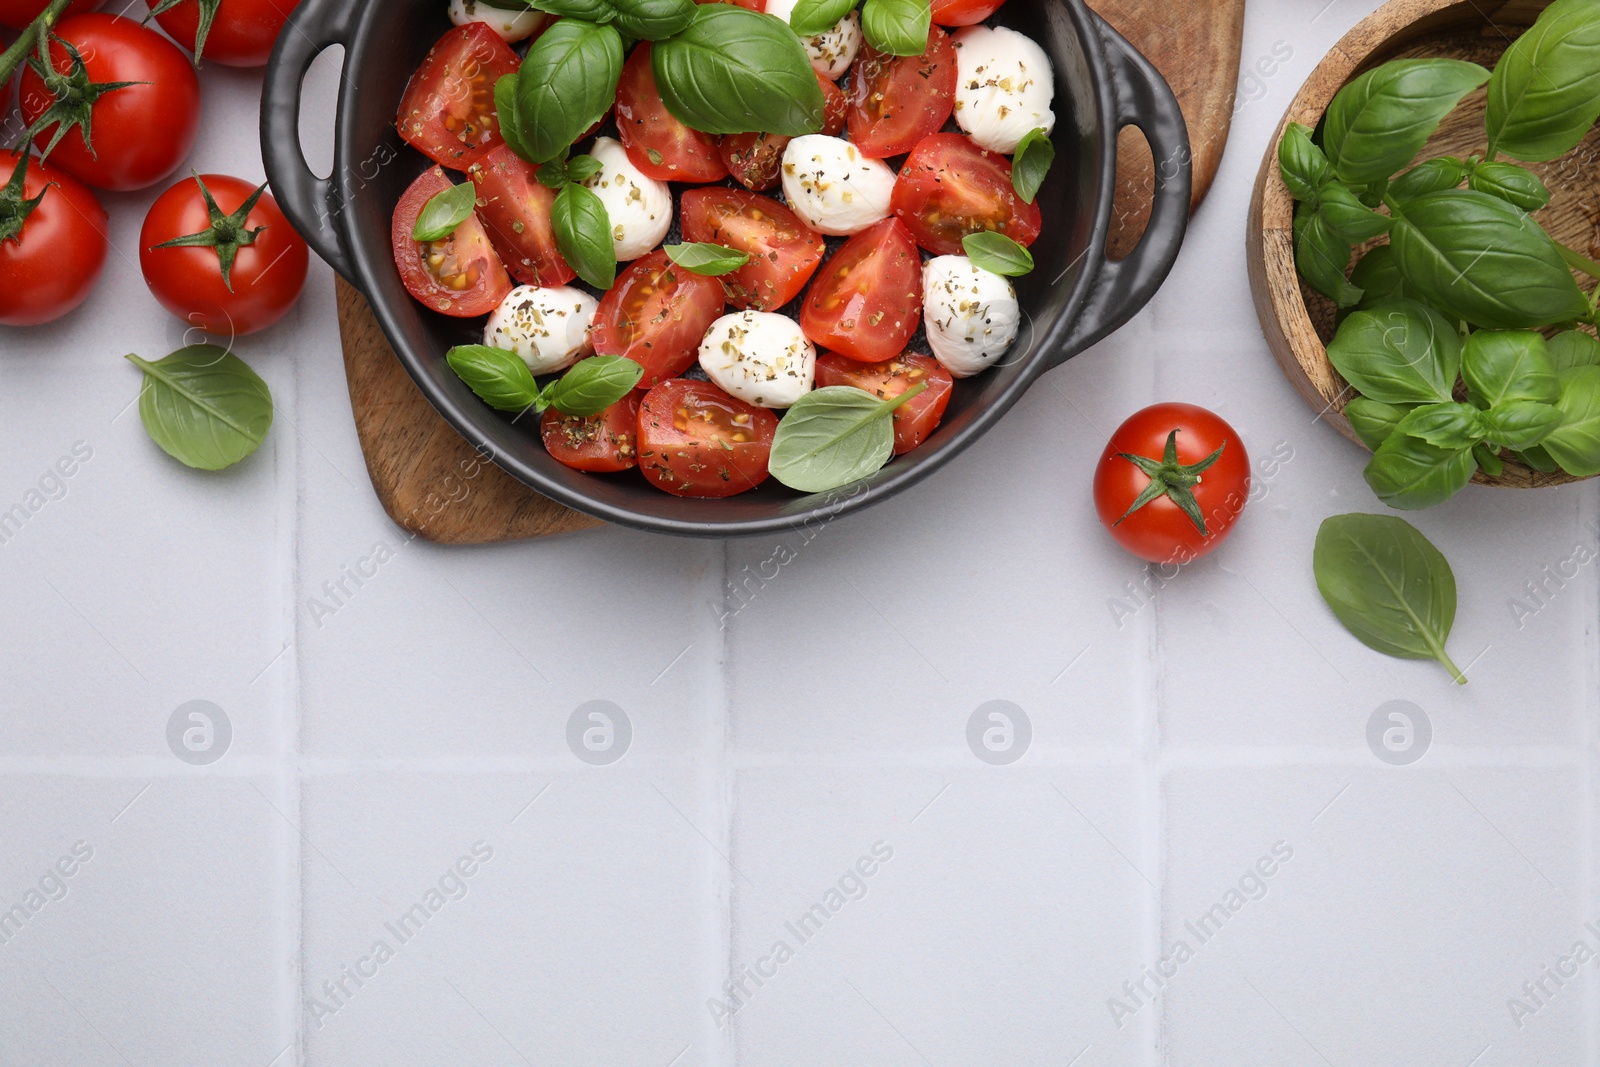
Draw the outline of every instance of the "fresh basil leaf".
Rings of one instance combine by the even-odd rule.
[[[658,41],[678,33],[688,26],[694,14],[695,0],[608,0],[616,10],[616,25],[623,32],[639,40]]]
[[[605,0],[529,0],[528,6],[560,17],[597,23],[607,23],[617,17],[617,9]]]
[[[1541,442],[1541,447],[1568,474],[1585,477],[1600,473],[1600,366],[1580,366],[1558,372],[1561,393],[1557,406],[1562,416],[1562,423]]]
[[[465,345],[452,348],[446,354],[447,363],[478,397],[497,410],[519,412],[538,405],[540,392],[529,367],[521,357],[509,351],[484,345]]]
[[[531,45],[517,76],[516,109],[521,139],[531,162],[544,163],[564,152],[603,117],[613,104],[623,63],[623,42],[617,28],[566,16],[553,24]]]
[[[1443,664],[1460,684],[1467,682],[1444,648],[1455,620],[1457,601],[1455,577],[1449,563],[1432,543],[1410,524],[1395,516],[1351,514],[1329,517],[1320,526],[1314,547],[1313,570],[1319,591],[1339,621],[1362,643],[1381,653],[1398,658],[1434,659]]]
[[[1404,282],[1395,263],[1392,248],[1386,244],[1370,248],[1357,263],[1349,279],[1351,284],[1364,292],[1358,305],[1358,309],[1367,309],[1375,305],[1406,297]]]
[[[1297,223],[1296,248],[1296,263],[1299,274],[1317,291],[1332,300],[1341,308],[1356,305],[1364,294],[1345,277],[1353,246],[1332,232],[1318,212]]]
[[[973,264],[983,269],[1006,276],[1025,276],[1034,269],[1034,261],[1028,249],[1003,234],[992,231],[984,231],[963,237],[962,243],[964,251]]]
[[[1402,201],[1431,193],[1458,188],[1467,176],[1467,166],[1461,159],[1454,157],[1440,157],[1420,163],[1395,179],[1389,186],[1389,194]]]
[[[1391,244],[1409,293],[1460,320],[1491,329],[1539,328],[1580,318],[1588,314],[1589,305],[1555,243],[1530,216],[1500,199],[1474,190],[1449,190],[1405,201],[1391,228]]]
[[[566,186],[571,181],[567,163],[558,157],[539,165],[535,175],[537,181],[548,188],[558,191]]]
[[[826,387],[809,392],[794,404],[780,422],[771,449],[769,471],[782,485],[811,494],[835,489],[868,476],[881,469],[893,453],[892,412],[927,388],[924,381],[887,400],[851,386]]]
[[[902,56],[920,56],[928,49],[931,23],[931,9],[929,0],[863,0],[862,15],[862,34],[867,44],[879,52]]]
[[[1479,65],[1446,58],[1393,60],[1361,75],[1340,90],[1326,109],[1322,143],[1338,176],[1352,185],[1386,180],[1413,160],[1449,113],[1467,93],[1488,81],[1491,73]]]
[[[1358,395],[1347,403],[1343,413],[1358,436],[1374,452],[1395,430],[1408,413],[1415,409],[1410,406],[1389,404]]]
[[[1508,400],[1491,408],[1483,414],[1486,432],[1484,436],[1496,445],[1518,450],[1531,448],[1539,444],[1562,423],[1562,413],[1553,405],[1530,400]]]
[[[1458,331],[1435,310],[1415,301],[1399,300],[1348,315],[1327,347],[1328,356],[1335,368],[1363,396],[1390,404],[1424,404],[1450,402],[1461,361],[1461,341]]]
[[[497,126],[508,147],[521,158],[531,161],[531,152],[526,143],[520,116],[517,110],[517,95],[519,74],[505,74],[496,81],[494,93]]]
[[[633,360],[618,356],[596,356],[581,360],[545,390],[542,399],[549,406],[566,415],[587,417],[599,414],[628,395],[643,377],[643,367]]]
[[[857,0],[798,0],[788,18],[789,24],[796,34],[802,37],[819,35],[830,30],[855,8]]]
[[[1299,123],[1290,123],[1280,141],[1278,151],[1280,175],[1296,201],[1316,204],[1322,187],[1335,178],[1333,168],[1323,150],[1314,143],[1311,128]]]
[[[1560,0],[1548,6],[1533,25],[1505,51],[1489,82],[1487,117],[1490,159],[1500,150],[1526,162],[1545,162],[1559,157],[1574,149],[1600,117],[1600,7],[1591,0]]]
[[[775,17],[725,3],[699,4],[687,29],[652,46],[650,59],[659,94],[670,113],[693,129],[712,134],[763,132],[790,137],[818,132],[824,123],[824,98],[804,46],[787,24]]]
[[[586,154],[580,154],[568,160],[565,169],[568,179],[574,182],[585,182],[600,172],[603,168],[602,163],[592,155]]]
[[[1015,192],[1027,203],[1033,203],[1042,184],[1054,160],[1055,149],[1044,128],[1035,128],[1027,133],[1018,144],[1013,157],[1012,185]]]
[[[1470,188],[1496,197],[1524,211],[1537,211],[1548,205],[1552,198],[1551,192],[1539,177],[1526,169],[1515,164],[1490,162],[1475,164],[1467,180]]]
[[[1594,336],[1579,330],[1571,330],[1556,335],[1547,341],[1547,353],[1555,370],[1560,371],[1579,366],[1600,366],[1600,343]]]
[[[152,363],[130,353],[126,358],[145,372],[139,399],[140,418],[151,439],[166,452],[189,467],[206,470],[220,470],[240,462],[258,449],[273,422],[273,402],[266,382],[237,356],[214,344],[190,345]]]
[[[615,280],[617,263],[610,219],[605,205],[594,192],[582,185],[568,183],[557,195],[551,207],[552,226],[560,253],[580,278],[599,289],[609,289]]]
[[[1319,199],[1319,213],[1329,231],[1340,239],[1353,245],[1367,241],[1387,232],[1390,224],[1389,218],[1370,209],[1347,187],[1338,182],[1330,182],[1322,188]]]
[[[434,196],[425,204],[414,225],[412,235],[414,240],[425,243],[442,240],[451,234],[472,215],[476,204],[476,186],[469,181],[454,186]]]
[[[1533,470],[1545,473],[1552,473],[1560,470],[1560,466],[1541,445],[1515,453],[1517,460],[1526,466]]]
[[[1397,510],[1421,510],[1441,504],[1452,497],[1469,482],[1477,469],[1471,448],[1445,448],[1398,432],[1391,435],[1375,452],[1364,471],[1365,479],[1381,501]]]
[[[1531,400],[1553,405],[1559,394],[1559,388],[1544,338],[1540,334],[1529,331],[1482,331],[1474,332],[1463,349],[1461,370],[1471,398],[1480,408],[1489,409],[1509,400]]]
[[[750,260],[749,253],[728,248],[719,244],[699,242],[665,245],[664,249],[671,260],[678,265],[694,273],[710,277],[718,277],[739,269]]]
[[[1395,428],[1402,434],[1418,438],[1432,445],[1451,450],[1470,448],[1487,437],[1487,425],[1484,414],[1471,405],[1453,401],[1422,406],[1408,413]]]
[[[1497,450],[1486,444],[1478,444],[1473,447],[1472,455],[1480,470],[1490,477],[1498,477],[1504,472],[1504,462]]]

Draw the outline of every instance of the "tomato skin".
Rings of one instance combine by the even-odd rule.
[[[628,57],[620,77],[615,108],[619,137],[631,162],[644,174],[661,180],[697,183],[718,181],[729,175],[719,153],[716,137],[689,128],[668,111],[659,94],[651,65],[649,42],[640,42]]]
[[[1100,458],[1094,477],[1094,500],[1097,514],[1114,539],[1132,554],[1154,563],[1182,565],[1210,553],[1229,536],[1248,499],[1251,480],[1250,460],[1242,439],[1225,420],[1204,408],[1184,403],[1162,403],[1137,411],[1115,431]],[[1176,429],[1178,462],[1187,465],[1200,462],[1221,446],[1223,452],[1204,474],[1192,491],[1211,535],[1203,535],[1188,516],[1165,495],[1121,519],[1151,479],[1119,452],[1161,461],[1169,434]]]
[[[11,30],[18,31],[25,29],[49,6],[49,0],[0,0],[0,26]],[[68,7],[63,17],[92,12],[98,9],[105,0],[75,0]]]
[[[639,463],[637,443],[638,416],[642,393],[631,393],[597,415],[586,417],[565,415],[553,408],[547,409],[541,418],[541,437],[551,456],[572,469],[598,473],[612,473],[631,469]]]
[[[916,143],[898,175],[890,206],[920,246],[936,255],[963,255],[962,237],[987,230],[999,232],[1028,247],[1039,237],[1042,219],[1039,204],[1023,202],[1012,187],[1012,165],[1005,157],[982,149],[962,134],[933,134]]]
[[[710,187],[687,190],[680,199],[680,222],[685,242],[711,242],[751,254],[751,261],[721,279],[730,305],[740,310],[774,311],[799,295],[820,264],[826,247],[822,237],[807,227],[785,204],[743,189]]]
[[[464,170],[491,147],[503,143],[495,118],[494,87],[500,76],[516,72],[521,62],[505,41],[484,23],[472,23],[450,29],[437,41],[411,79],[402,98],[396,125],[402,138],[436,162],[453,169]]]
[[[769,133],[726,134],[719,139],[718,148],[723,163],[733,178],[749,189],[760,192],[774,187],[780,182],[780,170],[784,151],[791,138]],[[825,99],[824,127],[821,132],[836,136],[845,129],[847,101],[842,90],[819,72],[817,77]]]
[[[984,21],[991,16],[1004,4],[1005,0],[932,0],[931,13],[933,24],[950,27],[961,27],[975,25]]]
[[[79,49],[92,82],[143,82],[103,95],[92,107],[93,154],[84,143],[81,127],[68,132],[50,156],[49,163],[93,186],[118,192],[145,188],[171,175],[188,156],[198,133],[200,117],[200,85],[190,59],[168,39],[128,18],[93,12],[61,20],[55,34]],[[19,102],[25,122],[32,123],[54,102],[37,73],[25,65],[20,84]],[[63,48],[51,48],[53,67],[62,72],[69,70],[70,60]],[[34,140],[43,150],[57,127],[53,124],[40,131]]]
[[[771,447],[779,418],[769,410],[744,403],[709,382],[675,378],[654,387],[644,397],[639,414],[640,470],[651,483],[670,494],[683,497],[724,498],[752,489],[767,479]]]
[[[108,254],[107,214],[89,188],[70,175],[32,159],[24,185],[24,197],[32,198],[54,183],[24,225],[17,241],[0,241],[0,326],[33,326],[59,319],[83,303],[98,282]],[[0,186],[12,177],[18,160],[8,153],[0,153]]]
[[[948,36],[936,26],[930,28],[927,48],[921,56],[901,57],[879,52],[864,43],[851,66],[848,123],[851,140],[864,156],[882,158],[908,153],[921,139],[938,131],[952,116],[957,82],[956,51]]]
[[[931,356],[908,352],[883,362],[863,363],[843,355],[829,352],[820,355],[815,366],[817,387],[850,386],[864,390],[882,399],[896,397],[915,384],[926,382],[926,389],[893,412],[895,455],[905,454],[920,445],[939,426],[953,391],[953,379],[949,372]]]
[[[432,310],[452,317],[469,318],[491,313],[511,292],[512,283],[476,214],[468,217],[451,236],[430,246],[432,251],[443,253],[453,276],[465,278],[465,284],[459,289],[446,285],[427,259],[429,253],[412,236],[416,221],[428,201],[454,184],[439,167],[432,167],[419,176],[403,195],[396,208],[392,226],[392,248],[401,278],[412,297]]]
[[[922,262],[916,246],[903,225],[891,216],[850,238],[823,266],[803,302],[799,321],[804,334],[819,346],[866,363],[878,363],[901,353],[921,321],[921,288]]]
[[[477,189],[478,203],[476,213],[506,268],[519,283],[543,287],[563,285],[577,276],[561,255],[552,229],[551,210],[557,193],[536,180],[537,167],[518,156],[507,146],[499,143],[469,167],[468,174]]]
[[[708,328],[724,311],[724,292],[717,279],[696,274],[673,264],[664,250],[657,250],[630,264],[601,299],[591,336],[597,354],[628,357],[645,369],[637,389],[643,391],[685,372],[696,360],[700,344]]]
[[[217,251],[204,247],[155,248],[158,244],[205,230],[211,222],[199,185],[191,177],[178,183],[159,196],[147,213],[140,235],[140,265],[147,284],[155,298],[177,318],[216,335],[241,336],[259,331],[279,321],[295,304],[304,286],[309,264],[309,247],[289,223],[270,194],[264,194],[247,219],[247,228],[264,227],[253,243],[239,249],[231,271],[232,291],[223,283]],[[200,176],[224,215],[231,215],[255,192],[256,185],[235,177],[211,174]]]
[[[722,2],[728,2],[747,9],[758,12],[765,12],[765,0],[696,0],[696,3],[703,4]]]
[[[210,60],[226,66],[249,68],[265,66],[280,32],[300,0],[221,0],[205,43],[201,63]],[[193,53],[200,20],[200,0],[184,0],[178,5],[154,17],[163,29],[188,51]],[[160,0],[146,0],[152,10],[159,5]]]

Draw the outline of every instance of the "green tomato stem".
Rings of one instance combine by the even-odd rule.
[[[1593,260],[1562,244],[1557,241],[1556,246],[1569,266],[1586,274],[1595,279],[1600,279],[1600,263]]]
[[[50,32],[73,0],[51,0],[49,5],[0,56],[0,84],[6,84],[29,54],[37,45],[42,35]]]

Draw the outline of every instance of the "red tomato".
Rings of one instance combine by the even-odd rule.
[[[759,12],[764,12],[765,8],[765,0],[696,0],[696,2],[701,4],[722,2],[728,2],[747,9]]]
[[[984,21],[992,15],[1004,4],[1004,0],[932,0],[931,5],[932,21],[937,25],[955,27],[975,25]]]
[[[683,497],[723,498],[752,489],[768,478],[768,459],[779,419],[770,411],[736,399],[709,382],[675,378],[654,387],[643,398],[639,418],[640,469],[651,483],[671,494]]]
[[[557,193],[536,180],[537,167],[520,158],[507,145],[497,145],[470,167],[468,172],[477,189],[477,215],[501,259],[513,277],[522,284],[546,287],[565,284],[577,276],[561,255],[552,229],[551,210]]]
[[[593,472],[618,472],[634,468],[639,462],[637,446],[638,416],[642,393],[632,392],[597,415],[586,417],[565,415],[553,408],[546,409],[541,419],[541,436],[548,451],[557,461],[575,469]]]
[[[1012,165],[1005,157],[982,149],[961,134],[935,134],[920,141],[908,156],[897,179],[892,198],[892,208],[920,246],[937,255],[962,254],[962,237],[987,230],[999,232],[1026,246],[1032,244],[1041,231],[1041,214],[1037,202],[1029,204],[1016,195],[1012,182]]]
[[[849,386],[861,389],[883,399],[896,397],[918,383],[926,382],[926,389],[893,412],[895,455],[904,454],[919,446],[940,423],[953,391],[953,379],[949,372],[931,356],[908,352],[884,362],[867,364],[832,352],[821,354],[816,363],[816,383],[818,387]]]
[[[13,237],[0,237],[0,326],[31,326],[55,320],[76,308],[89,296],[100,276],[108,253],[107,215],[91,191],[72,176],[31,160],[23,186],[22,199],[30,199],[44,192],[43,199]],[[0,187],[11,179],[20,160],[6,152],[0,155]]]
[[[902,57],[879,52],[864,43],[851,67],[848,124],[851,139],[863,155],[877,159],[906,153],[924,137],[939,130],[952,116],[957,81],[956,52],[947,35],[937,27],[930,27],[927,50],[920,56]]]
[[[13,30],[21,30],[27,28],[49,5],[49,0],[0,0],[0,26]],[[65,15],[69,16],[91,12],[99,8],[104,0],[76,0],[68,6]]]
[[[147,285],[162,305],[183,321],[215,334],[237,336],[256,332],[277,322],[293,307],[303,288],[310,260],[307,244],[291,226],[270,194],[263,194],[242,224],[245,231],[261,230],[250,243],[240,246],[225,281],[217,247],[155,247],[160,244],[212,229],[212,219],[198,181],[203,181],[223,216],[233,216],[257,190],[253,183],[229,176],[209,174],[179,182],[160,196],[149,210],[140,234],[140,263]]]
[[[430,309],[453,317],[468,318],[490,313],[511,292],[512,284],[476,213],[468,217],[448,238],[422,245],[412,237],[416,222],[427,202],[453,184],[440,168],[434,166],[419,176],[402,197],[395,211],[392,227],[392,248],[401,279],[412,296]]]
[[[680,205],[683,240],[715,243],[751,254],[751,261],[722,279],[729,303],[740,310],[776,310],[799,294],[819,266],[825,247],[822,237],[806,227],[790,209],[776,201],[745,190],[718,187],[691,189],[682,194]]]
[[[922,262],[917,247],[899,221],[890,217],[851,237],[824,265],[802,304],[799,322],[808,339],[821,346],[863,362],[878,363],[901,353],[920,323]]]
[[[720,282],[673,265],[665,251],[658,250],[630,264],[600,301],[591,336],[597,354],[623,356],[640,364],[645,370],[637,389],[644,390],[683,373],[697,358],[699,346],[708,328],[724,311],[724,295]]]
[[[300,0],[220,0],[198,59],[210,59],[227,66],[251,68],[265,66],[280,32]],[[183,0],[175,6],[155,17],[160,26],[181,45],[194,53],[201,16],[201,0]],[[152,10],[160,5],[160,0],[146,0]]]
[[[144,188],[170,175],[187,158],[200,126],[200,89],[198,79],[189,58],[163,36],[133,20],[107,14],[91,13],[61,20],[55,35],[72,44],[82,56],[89,80],[94,83],[143,82],[106,93],[92,105],[90,128],[94,151],[84,144],[82,126],[69,130],[51,154],[48,162],[93,186],[120,191]],[[25,66],[20,84],[20,104],[25,122],[33,123],[55,100],[31,66]],[[53,42],[50,52],[54,69],[65,74],[73,65],[66,50]],[[41,149],[48,145],[59,124],[53,122],[34,137]]]
[[[501,76],[517,71],[520,61],[504,40],[485,24],[476,22],[450,29],[435,44],[409,82],[401,102],[397,127],[402,138],[438,163],[464,171],[475,158],[502,141],[497,123],[493,88]]]
[[[1134,414],[1116,430],[1101,457],[1094,478],[1094,503],[1100,519],[1118,542],[1135,556],[1157,563],[1183,565],[1212,551],[1228,536],[1247,502],[1251,482],[1249,457],[1241,438],[1227,422],[1204,408],[1179,402],[1151,406]],[[1131,508],[1158,478],[1167,486],[1166,491],[1131,512]],[[1205,528],[1198,525],[1180,502],[1192,504]],[[1175,442],[1175,461],[1167,458],[1168,443]],[[1138,464],[1126,456],[1140,457]]]
[[[624,66],[617,89],[616,114],[619,136],[629,158],[638,169],[647,175],[662,180],[688,182],[712,182],[727,177],[728,173],[719,154],[716,137],[691,129],[668,112],[658,92],[651,65],[649,42],[641,42],[634,49]]]
[[[747,188],[758,191],[772,188],[779,183],[783,152],[791,138],[769,133],[724,134],[719,140],[719,151],[723,162],[730,174]],[[825,98],[824,133],[836,136],[844,130],[846,120],[847,99],[835,83],[818,73],[817,78]]]

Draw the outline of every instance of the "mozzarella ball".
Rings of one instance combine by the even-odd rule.
[[[801,37],[814,69],[826,78],[837,80],[845,73],[856,56],[862,41],[859,13],[853,9],[830,29],[820,34]],[[764,12],[788,22],[799,0],[767,0]]]
[[[598,308],[598,301],[586,292],[569,286],[537,287],[524,285],[516,287],[489,317],[484,334],[485,345],[513,352],[524,360],[536,376],[563,370],[593,352],[590,330]]]
[[[993,365],[1009,350],[1019,331],[1020,311],[1014,288],[1008,278],[974,265],[967,256],[939,256],[924,266],[923,290],[926,337],[935,357],[957,379],[973,376]]]
[[[852,235],[889,216],[896,174],[882,161],[864,157],[854,145],[838,137],[816,134],[793,138],[785,148],[781,168],[782,189],[788,204],[807,225],[820,233],[839,236]]]
[[[713,382],[726,392],[756,406],[781,409],[791,406],[813,388],[816,350],[793,319],[779,314],[755,311],[746,311],[722,316],[709,327],[699,350],[699,364]]]
[[[504,9],[476,0],[451,0],[449,12],[452,23],[458,26],[479,22],[487,25],[508,42],[515,43],[531,37],[548,23],[552,17],[544,12],[525,8],[521,10]]]
[[[1052,68],[1042,48],[1026,35],[1007,28],[977,25],[963,29],[954,34],[958,75],[954,115],[958,124],[980,147],[1003,154],[1013,153],[1022,138],[1035,127],[1051,132],[1056,118],[1051,108],[1054,92]]]
[[[603,166],[583,184],[596,193],[606,207],[611,225],[616,258],[620,263],[634,260],[654,250],[666,237],[673,221],[673,200],[668,184],[645,175],[630,161],[620,141],[609,137],[599,137],[589,152]]]

